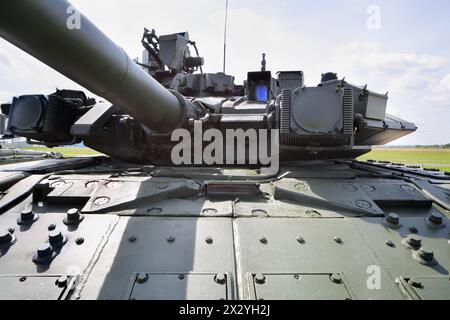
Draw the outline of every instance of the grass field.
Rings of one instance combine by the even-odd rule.
[[[432,168],[450,172],[450,149],[432,149],[410,148],[379,148],[372,151],[372,152],[359,158],[358,160],[363,161],[370,160],[368,159],[383,161],[389,161],[397,163],[402,163],[410,165],[422,165],[426,168]]]
[[[370,159],[384,161],[389,161],[397,163],[404,163],[410,165],[424,165],[425,168],[433,168],[450,172],[450,149],[432,149],[410,148],[380,148],[372,150],[372,152],[359,158],[360,161],[365,161]],[[101,155],[97,152],[87,148],[57,148],[49,149],[42,147],[33,147],[26,149],[53,152],[60,152],[69,157],[85,155]]]
[[[67,157],[72,157],[90,155],[101,155],[101,154],[94,150],[87,148],[69,148],[71,147],[63,148],[56,148],[34,147],[28,147],[30,148],[25,148],[23,149],[30,150],[48,152],[62,153],[63,154]]]

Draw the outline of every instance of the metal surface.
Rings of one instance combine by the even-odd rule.
[[[69,2],[62,0],[16,0],[0,2],[0,35],[73,80],[115,104],[97,103],[80,91],[58,90],[55,94],[19,97],[1,108],[13,112],[13,122],[21,126],[14,134],[28,135],[39,143],[53,146],[61,133],[72,143],[84,143],[108,156],[42,160],[0,165],[0,299],[223,299],[227,300],[280,299],[450,299],[450,174],[376,161],[362,163],[353,159],[370,151],[371,144],[384,144],[417,130],[414,124],[386,114],[387,97],[338,79],[335,73],[325,73],[318,87],[305,87],[302,71],[286,71],[273,78],[263,54],[262,72],[248,72],[247,87],[236,85],[232,75],[203,73],[203,60],[187,32],[160,36],[146,28],[143,40],[145,63],[133,61],[84,16],[80,14],[80,29],[67,27]],[[192,135],[198,125],[221,132],[232,129],[280,131],[280,169],[268,175],[259,165],[226,166],[216,162],[213,166],[183,164],[175,167],[170,157],[173,146],[171,131],[180,126]],[[27,100],[38,101],[33,117],[27,118]],[[262,141],[243,141],[242,155]],[[190,56],[188,45],[193,46],[198,56]],[[71,110],[71,117],[65,117],[65,110]]]

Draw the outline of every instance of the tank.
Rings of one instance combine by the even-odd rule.
[[[223,73],[203,73],[204,60],[188,31],[158,36],[155,30],[143,29],[143,58],[135,61],[66,0],[0,2],[0,36],[85,88],[87,92],[65,89],[39,94],[27,92],[2,105],[9,136],[26,138],[29,143],[52,147],[82,144],[102,153],[98,156],[41,158],[30,161],[0,165],[0,287],[0,299],[89,300],[93,299],[172,300],[237,300],[384,299],[401,300],[449,299],[450,252],[449,247],[450,174],[397,163],[355,160],[376,145],[384,145],[417,130],[414,124],[387,114],[389,95],[371,91],[367,85],[355,85],[332,72],[324,72],[318,85],[308,88],[301,70],[268,71],[264,53],[260,70],[249,70],[244,84],[235,84],[234,76]]]

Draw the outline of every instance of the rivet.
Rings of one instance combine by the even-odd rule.
[[[118,187],[123,183],[120,181],[110,181],[105,184],[105,186],[109,189],[113,189]]]
[[[218,273],[220,274],[216,274],[214,278],[215,282],[219,284],[225,284],[226,282],[226,275],[223,273]]]
[[[415,191],[415,188],[409,185],[404,185],[406,184],[402,185],[401,184],[400,188],[405,191],[411,192]]]
[[[343,242],[341,238],[336,236],[336,237],[333,238],[336,243],[341,244],[343,243],[341,242]]]
[[[160,189],[164,189],[168,188],[169,184],[166,182],[159,182],[158,184],[157,182],[157,187]]]
[[[372,204],[369,202],[365,200],[357,200],[356,202],[356,206],[360,207],[358,208],[368,209],[372,208]]]
[[[392,242],[394,241],[388,240],[385,242],[387,246],[391,247],[395,247],[395,244]]]
[[[78,237],[75,242],[76,242],[77,245],[82,245],[84,242],[84,238],[82,237]]]
[[[321,213],[316,210],[308,210],[304,213],[308,216],[311,217],[313,217],[317,218],[322,216]]]
[[[262,244],[267,244],[268,241],[267,238],[263,237],[260,237],[259,240]]]
[[[163,209],[161,208],[150,208],[146,210],[147,214],[153,215],[157,215],[162,213]]]
[[[108,204],[110,202],[110,198],[106,197],[100,197],[96,198],[93,202],[94,205],[98,206],[102,206]]]
[[[266,280],[265,276],[261,273],[259,273],[255,275],[254,279],[257,284],[264,284]]]
[[[302,244],[306,243],[305,242],[304,238],[302,237],[297,237],[297,242],[301,243]]]
[[[48,227],[48,231],[52,231],[56,229],[56,224],[50,224]]]
[[[266,210],[260,209],[253,209],[252,211],[252,215],[256,217],[268,217],[268,212]]]
[[[167,238],[167,242],[171,243],[175,242],[175,237],[171,236]]]
[[[60,181],[56,181],[52,183],[51,182],[51,187],[56,187],[54,188],[59,187],[64,185],[67,183],[63,180],[58,180]]]
[[[137,283],[142,284],[148,281],[149,277],[147,273],[138,273],[138,274],[136,278]]]
[[[136,237],[132,235],[133,236],[131,236],[128,238],[129,242],[134,242],[138,239]]]
[[[409,228],[409,230],[410,232],[415,234],[418,233],[418,229],[415,227],[413,226]]]
[[[93,188],[97,186],[98,184],[99,186],[99,181],[93,180],[94,181],[89,181],[85,184],[85,188]]]
[[[27,278],[28,277],[20,277],[19,280],[19,282],[25,282]]]
[[[345,184],[344,186],[343,184],[343,189],[350,192],[355,192],[359,189],[354,185],[350,184]]]
[[[207,237],[205,241],[206,241],[207,244],[212,244],[213,242],[213,238],[211,237]]]
[[[209,216],[217,214],[218,210],[214,208],[206,208],[202,210],[202,213],[205,215]]]
[[[179,274],[178,277],[180,280],[184,280],[185,279],[185,275],[183,274]]]

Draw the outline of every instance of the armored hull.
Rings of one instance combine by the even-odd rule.
[[[100,158],[47,160],[2,166],[2,186],[14,176],[17,182],[3,193],[0,203],[1,210],[2,250],[0,261],[0,278],[2,299],[274,299],[449,299],[448,272],[450,267],[448,203],[450,180],[446,175],[395,165],[349,161],[317,161],[283,166],[278,176],[260,176],[254,169],[211,169],[149,167],[134,169]],[[44,250],[49,243],[53,248],[47,257]],[[44,259],[36,264],[36,256]]]

